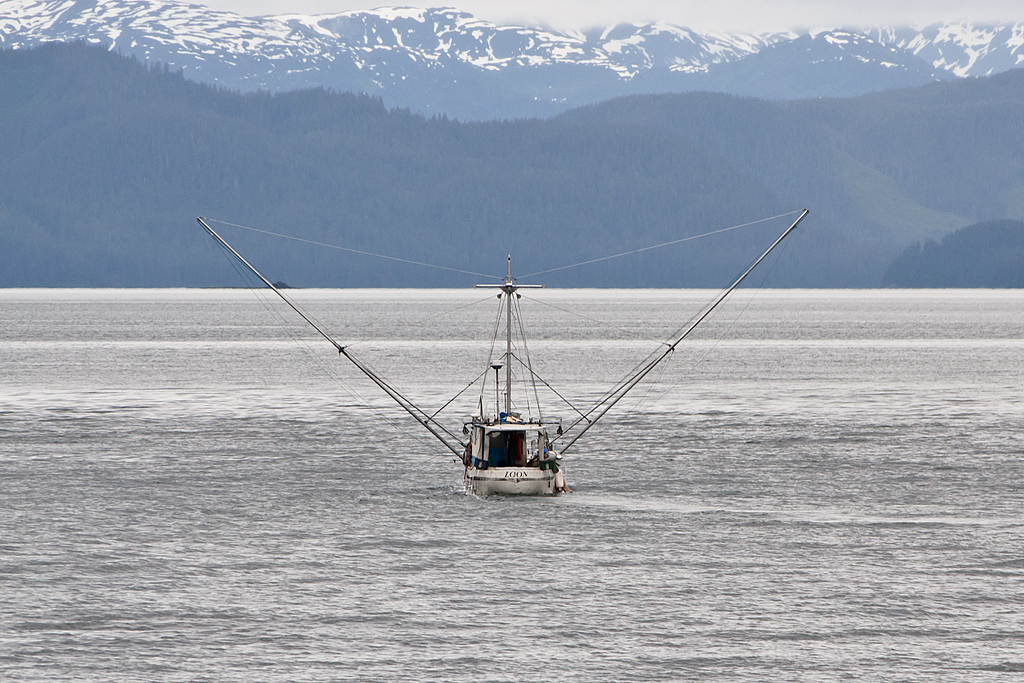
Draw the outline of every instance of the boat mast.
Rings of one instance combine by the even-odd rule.
[[[506,417],[511,413],[512,403],[511,399],[512,377],[512,340],[513,328],[512,324],[513,306],[512,298],[520,288],[543,288],[545,285],[525,284],[517,284],[511,273],[511,255],[509,255],[505,282],[501,284],[479,284],[474,286],[478,288],[499,288],[506,298],[505,304],[506,308],[506,343],[505,366],[506,374],[505,407],[504,413]],[[501,414],[494,416],[501,422]]]
[[[511,414],[511,404],[512,368],[511,357],[512,359],[512,297],[515,289],[512,284],[511,267],[511,254],[508,257],[508,268],[506,282],[506,286],[503,290],[506,296],[507,322],[506,367],[506,379],[505,412],[506,416]]]

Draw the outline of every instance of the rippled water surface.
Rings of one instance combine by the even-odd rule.
[[[572,493],[553,498],[477,498],[463,491],[461,464],[287,312],[245,290],[6,290],[0,294],[0,677],[12,681],[356,681],[389,680],[499,681],[993,681],[1024,671],[1024,295],[1010,291],[745,291],[675,354],[667,367],[584,437],[564,459]],[[295,291],[296,300],[417,401],[436,409],[485,367],[497,302],[478,291]],[[711,292],[544,290],[522,299],[535,369],[575,404],[591,400],[692,315]],[[456,430],[478,400],[471,389],[447,411]],[[572,409],[541,392],[547,413],[571,419]]]

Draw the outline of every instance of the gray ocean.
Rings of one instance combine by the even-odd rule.
[[[0,290],[0,679],[10,681],[1009,681],[1024,669],[1024,291],[739,291],[730,303],[564,456],[571,493],[549,498],[475,497],[464,492],[462,464],[285,308],[244,290]],[[294,290],[295,299],[357,354],[425,407],[436,409],[484,370],[497,313],[496,298],[471,290]],[[539,290],[520,300],[534,369],[575,406],[591,401],[694,314],[713,291]],[[548,391],[515,396],[569,422],[574,411]],[[446,410],[455,432],[479,400],[472,388]]]

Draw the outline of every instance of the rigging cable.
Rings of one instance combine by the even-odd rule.
[[[797,214],[799,210],[782,214],[701,234],[682,238],[660,244],[593,259],[577,263],[541,271],[521,276],[516,279],[523,279],[609,260],[652,250],[723,233],[761,223]]]
[[[547,381],[534,371],[531,371],[534,378],[538,380],[571,409],[582,416],[584,415],[580,410],[561,394],[550,384]]]
[[[409,264],[464,274],[500,280],[500,277],[449,267],[364,251],[340,246],[260,229],[210,218],[203,217],[207,220],[221,224],[245,230],[332,249]]]
[[[457,456],[461,456],[461,449],[464,445],[459,437],[455,435],[443,425],[433,419],[421,408],[406,397],[377,374],[364,362],[360,361],[332,336],[311,316],[306,313],[247,261],[204,221],[204,217],[198,217],[197,221],[203,226],[205,230],[255,275],[282,300],[338,350],[339,354],[343,355],[386,393],[418,422]],[[436,430],[434,426],[449,435],[460,448],[455,447]]]
[[[468,384],[430,416],[432,420],[453,402],[467,390],[471,387],[485,374],[489,368],[486,368]]]
[[[705,361],[718,347],[726,336],[731,332],[753,302],[757,295],[764,287],[765,283],[781,259],[788,247],[788,242],[782,244],[782,246],[775,258],[769,265],[765,274],[760,283],[753,291],[752,295],[748,298],[740,312],[735,316],[729,326],[722,334],[691,366],[695,368]],[[662,392],[659,398],[667,395],[684,381],[680,378]],[[638,410],[652,391],[648,391],[635,406],[626,412],[627,415]]]
[[[367,407],[378,416],[397,430],[400,426],[381,409],[359,394],[357,390],[344,381],[331,367],[325,364],[319,354],[310,347],[308,341],[295,335],[288,324],[271,301],[263,292],[264,288],[258,287],[248,271],[239,268],[239,262],[227,248],[218,243],[221,251],[231,266],[244,282],[248,283],[248,288],[255,294],[257,299],[272,318],[278,321],[280,327],[307,355],[325,374],[336,382],[358,403]]]
[[[651,362],[661,353],[665,353],[667,358],[668,353],[658,349],[653,349],[645,358],[640,361],[627,373],[626,377],[621,380],[603,394],[598,400],[585,414],[580,413],[581,417],[575,420],[565,431],[568,431],[575,427],[585,420],[589,423],[592,422],[589,417],[593,412],[607,401],[616,396],[636,375],[640,370]],[[705,307],[692,316],[671,334],[669,338],[674,339],[682,333],[688,328],[694,325],[694,320],[700,317],[701,322],[709,313]],[[773,260],[758,289],[762,287],[768,276],[774,268],[782,254],[789,247],[787,242]],[[735,285],[721,288],[715,298],[716,299],[722,297],[734,287]],[[736,227],[744,227],[758,223],[779,218],[780,216],[773,217],[756,221]],[[670,352],[674,352],[675,346],[669,342],[663,341],[657,341],[658,344],[668,347]],[[647,392],[640,400],[641,403],[651,392],[654,382]],[[663,368],[658,375],[659,378],[664,375],[665,369]],[[788,216],[799,212],[795,211],[787,214],[781,214],[781,216]],[[620,399],[626,394],[624,393],[614,400]],[[732,324],[734,326],[738,316]],[[626,391],[632,390],[631,386]],[[625,414],[630,414],[631,410]],[[746,311],[746,305],[743,310]],[[677,382],[673,387],[679,384]],[[752,266],[747,271],[748,273]]]
[[[440,312],[431,316],[420,319],[419,323],[425,323],[441,317],[447,316],[464,309],[470,308],[486,301],[488,301],[493,297],[489,296],[475,301],[468,304],[460,305]],[[351,348],[362,344],[366,344],[368,340],[349,342],[345,348]]]
[[[588,417],[604,403],[610,400],[624,388],[629,382],[634,377],[659,356],[663,352],[659,349],[654,349],[632,367],[627,373],[625,377],[603,393],[597,401],[584,413],[578,410],[580,417],[565,429],[566,433],[584,421],[588,422],[588,426],[594,422]],[[660,342],[669,348],[663,353],[671,353],[673,350],[670,344]]]
[[[534,395],[534,399],[537,405],[538,419],[542,421],[543,419],[540,401],[536,386],[536,379],[533,372],[532,363],[529,352],[523,319],[521,305],[521,301],[517,298],[515,305],[520,332],[521,337],[526,358],[526,368],[531,377],[530,384],[533,390]]]
[[[761,262],[765,260],[788,235],[793,232],[809,213],[809,209],[803,209],[797,219],[723,292],[704,308],[698,317],[694,320],[672,341],[671,345],[634,375],[621,384],[619,388],[603,405],[599,403],[590,409],[587,414],[598,413],[591,421],[588,417],[588,423],[560,449],[564,453],[578,440],[620,400],[662,361],[674,352],[675,348],[702,322],[715,311]]]
[[[487,365],[488,369],[494,364],[494,351],[497,340],[497,336],[501,318],[502,308],[499,304],[497,308],[497,312],[491,337],[491,343],[488,355]],[[485,371],[485,375],[482,383],[480,396],[481,410],[481,418],[485,417],[483,408],[485,395],[487,392],[487,376]],[[498,294],[499,303],[503,294]]]
[[[617,326],[598,319],[587,316],[571,310],[562,308],[535,298],[522,295],[521,296],[528,300],[568,314],[577,316],[585,320],[596,323],[608,329],[629,333],[637,340],[647,341],[667,346],[669,344],[661,340],[636,335],[635,331],[628,328]]]

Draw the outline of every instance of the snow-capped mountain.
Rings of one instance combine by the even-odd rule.
[[[1024,23],[1000,26],[957,23],[931,26],[920,30],[906,29],[878,29],[868,32],[881,42],[911,53],[925,60],[935,68],[944,70],[958,77],[981,77],[1024,66]]]
[[[522,26],[498,26],[455,9],[386,8],[313,16],[293,15],[246,17],[197,5],[165,0],[0,0],[0,48],[23,48],[51,41],[88,41],[149,61],[183,69],[188,78],[233,89],[281,91],[315,86],[380,94],[388,105],[468,119],[547,115],[572,107],[627,94],[708,90],[775,98],[855,95],[881,89],[919,85],[930,81],[995,73],[1024,63],[1024,23],[1008,26],[945,25],[921,29],[824,30],[759,34],[700,33],[668,24],[627,24],[581,33],[564,33]]]

